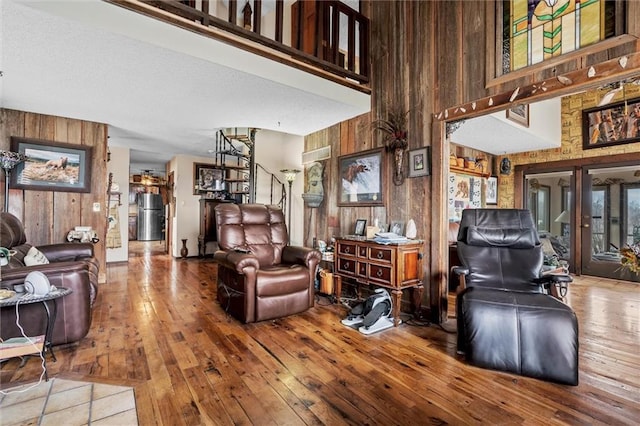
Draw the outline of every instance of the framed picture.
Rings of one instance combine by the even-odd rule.
[[[409,177],[417,177],[430,175],[430,146],[421,148],[409,151]]]
[[[404,222],[400,221],[391,221],[389,231],[397,235],[404,235]]]
[[[506,118],[519,124],[525,127],[529,127],[529,104],[524,104],[520,105],[516,105],[506,110]]]
[[[640,98],[619,102],[601,107],[597,107],[584,110],[582,114],[583,134],[583,149],[588,149],[636,142],[640,141]]]
[[[224,170],[211,164],[201,163],[194,163],[194,195],[195,195],[217,191],[222,191],[225,189],[224,176]],[[210,195],[209,198],[213,198]]]
[[[366,224],[367,223],[366,219],[357,219],[356,222],[354,233],[354,235],[361,236],[365,236]]]
[[[383,189],[382,172],[384,169],[384,163],[383,150],[380,148],[339,157],[339,173],[341,182],[338,193],[338,206],[368,206],[383,205]]]
[[[498,179],[495,175],[487,178],[486,185],[486,191],[485,200],[487,205],[497,205],[498,195]]]
[[[91,169],[92,147],[45,140],[15,137],[11,137],[11,150],[26,155],[27,159],[15,167],[11,174],[11,187],[29,190],[40,190],[70,192],[91,192]]]

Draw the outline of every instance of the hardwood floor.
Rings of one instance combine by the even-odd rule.
[[[347,310],[322,298],[306,313],[274,321],[244,325],[225,314],[215,299],[216,265],[209,259],[174,259],[165,255],[131,257],[128,264],[108,265],[108,284],[101,285],[90,333],[80,344],[56,348],[57,362],[48,362],[50,376],[82,378],[135,387],[139,424],[183,425],[206,424],[400,424],[637,424],[640,414],[640,286],[632,283],[581,277],[572,284],[568,302],[576,310],[580,323],[580,385],[574,388],[469,366],[455,354],[455,336],[438,327],[405,324],[368,337],[339,324]],[[16,359],[2,365],[1,377],[4,388],[16,382],[31,382],[39,375],[39,363],[32,359],[20,370]]]

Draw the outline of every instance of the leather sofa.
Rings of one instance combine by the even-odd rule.
[[[540,276],[543,258],[540,241],[529,211],[516,209],[468,209],[463,211],[457,242],[457,248],[461,266],[452,268],[461,276],[461,289],[456,298],[456,314],[458,329],[458,352],[464,355],[468,362],[480,367],[504,371],[564,384],[578,385],[578,322],[575,314],[570,307],[549,294],[549,287],[555,281],[571,281],[569,276]]]
[[[218,264],[217,298],[221,306],[234,317],[246,323],[268,320],[295,314],[302,312],[313,306],[315,297],[314,284],[316,270],[321,258],[321,252],[310,248],[289,245],[287,229],[282,211],[278,206],[257,204],[219,204],[215,208],[218,242],[220,249],[214,253],[214,259]]]
[[[44,255],[50,263],[30,266],[25,266],[23,260],[32,245],[26,242],[24,227],[16,216],[3,212],[0,216],[0,246],[17,251],[10,259],[9,264],[0,268],[0,287],[11,289],[17,284],[23,284],[26,277],[31,271],[40,271],[46,275],[51,285],[70,288],[73,292],[57,301],[57,314],[52,333],[52,344],[57,345],[77,342],[87,335],[92,321],[92,309],[97,295],[98,263],[94,256],[93,245],[89,243],[65,243],[36,246]],[[46,315],[41,303],[19,305],[20,323],[27,335],[43,334],[46,324]],[[2,308],[0,312],[1,329],[0,334],[3,339],[21,335],[16,323],[15,308]]]

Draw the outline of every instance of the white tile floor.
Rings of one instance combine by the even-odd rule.
[[[138,425],[134,392],[133,388],[129,387],[76,381],[55,378],[31,388],[32,384],[4,390],[7,395],[0,393],[0,425],[116,425],[120,426],[131,425]]]

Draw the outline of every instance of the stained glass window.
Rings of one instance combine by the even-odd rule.
[[[615,0],[503,0],[503,46],[502,53],[503,72],[508,73],[593,44],[616,35],[616,7]]]

